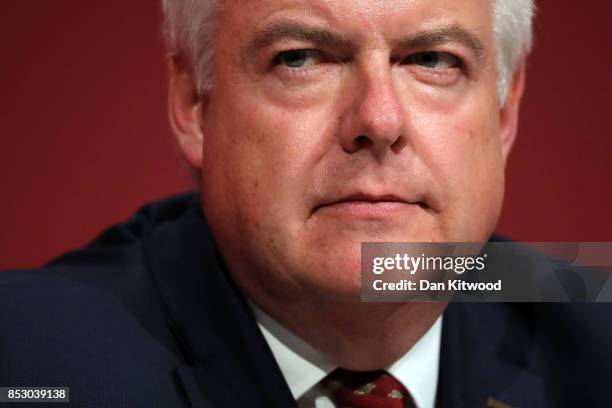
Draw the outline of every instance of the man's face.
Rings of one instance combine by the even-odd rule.
[[[202,106],[203,155],[202,160],[202,192],[205,214],[230,270],[242,281],[263,285],[318,290],[321,294],[354,296],[360,288],[360,243],[366,241],[487,241],[497,221],[502,202],[504,157],[500,135],[500,110],[497,98],[495,54],[491,0],[260,0],[228,0],[222,8],[215,51],[214,86]]]

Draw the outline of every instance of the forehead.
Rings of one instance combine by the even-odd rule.
[[[443,26],[461,26],[479,34],[485,43],[492,33],[492,0],[316,0],[226,0],[221,19],[222,26],[231,26],[241,38],[254,30],[278,19],[297,19],[303,22],[330,26],[337,30],[342,30],[358,39],[389,39],[413,31],[433,29]]]

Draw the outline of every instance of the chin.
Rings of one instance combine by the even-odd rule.
[[[336,247],[330,246],[325,250],[318,249],[317,251],[308,253],[307,258],[299,257],[307,260],[303,262],[291,262],[296,266],[293,270],[301,276],[297,279],[302,281],[302,286],[312,293],[317,293],[322,297],[338,300],[360,300],[361,288],[361,267],[360,244],[355,244],[350,247]]]

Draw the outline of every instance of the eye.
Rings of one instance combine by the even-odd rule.
[[[273,62],[274,65],[281,65],[293,70],[297,70],[306,68],[314,63],[321,58],[321,54],[319,51],[311,49],[303,49],[301,50],[292,50],[281,52],[275,55]]]
[[[444,70],[453,68],[457,68],[461,66],[461,60],[457,57],[449,53],[443,52],[425,51],[427,52],[419,52],[408,57],[407,62],[413,64],[426,68],[436,70]]]

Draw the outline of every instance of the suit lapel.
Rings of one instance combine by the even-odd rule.
[[[548,406],[544,385],[540,377],[528,369],[533,348],[533,313],[531,304],[463,303],[451,303],[445,312],[443,324],[438,391],[438,407],[528,407],[532,406],[543,407]]]
[[[288,407],[295,405],[289,389],[264,339],[248,306],[223,268],[201,211],[201,206],[196,200],[187,212],[177,220],[158,226],[147,244],[145,255],[165,305],[168,324],[183,352],[186,364],[177,368],[176,373],[193,406],[212,407],[236,406],[265,407],[279,406]]]

